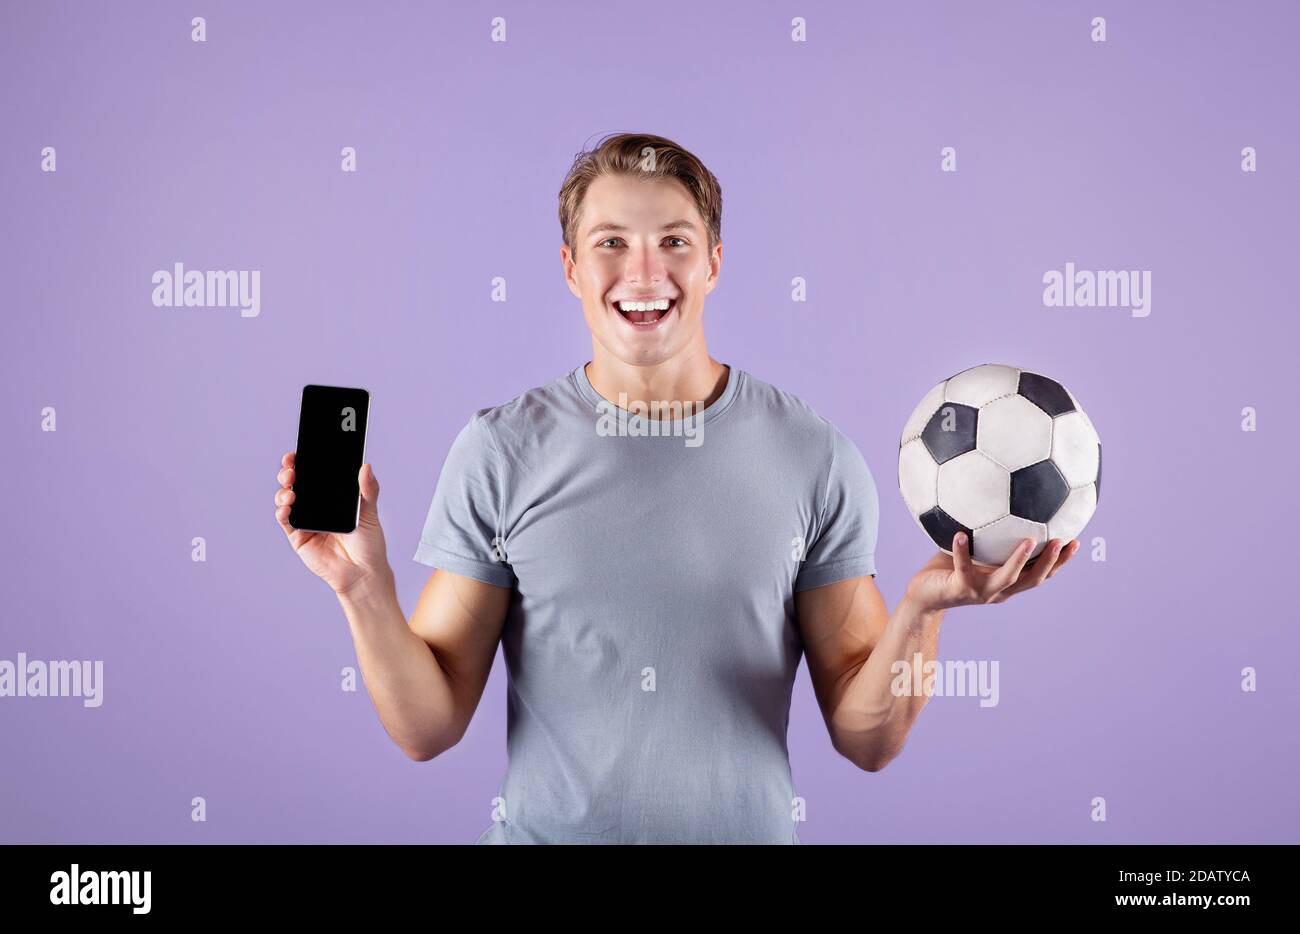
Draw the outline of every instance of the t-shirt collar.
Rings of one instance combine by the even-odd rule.
[[[728,378],[722,394],[703,410],[703,417],[706,424],[724,412],[730,405],[737,394],[740,383],[744,376],[743,371],[733,366],[724,363],[728,368]],[[594,407],[607,406],[615,406],[615,403],[605,399],[592,386],[586,374],[586,363],[577,366],[571,373],[570,377],[580,395]],[[638,419],[642,417],[628,412],[628,419]]]

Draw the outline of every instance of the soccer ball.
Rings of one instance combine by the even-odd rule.
[[[940,383],[925,395],[903,427],[899,456],[899,487],[910,513],[939,548],[950,555],[953,537],[959,530],[967,533],[973,561],[991,566],[1004,563],[1022,539],[1031,537],[1036,543],[1030,558],[1037,556],[1049,539],[1058,538],[1068,543],[1080,533],[1096,509],[1101,483],[1101,445],[1093,424],[1071,392],[1050,378],[1011,366],[987,364],[970,368]]]

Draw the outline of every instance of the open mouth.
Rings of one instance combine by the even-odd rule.
[[[643,302],[627,301],[614,302],[614,306],[622,318],[637,327],[648,328],[655,326],[669,315],[675,309],[677,298]]]

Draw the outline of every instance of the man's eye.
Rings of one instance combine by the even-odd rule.
[[[675,245],[687,246],[689,245],[683,238],[677,237],[665,238],[669,241],[675,241]],[[603,246],[621,241],[621,238],[614,237],[616,238],[609,238],[600,242],[597,246]]]

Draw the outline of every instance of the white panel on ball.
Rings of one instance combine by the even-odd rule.
[[[971,529],[993,522],[1010,513],[1010,475],[1007,470],[976,450],[962,454],[939,466],[938,499],[940,507],[953,519]]]
[[[1051,417],[1039,407],[1021,395],[1013,395],[992,402],[979,411],[977,423],[977,449],[999,463],[1009,471],[1014,471],[1051,457],[1053,428]]]
[[[1047,525],[1049,538],[1059,538],[1067,543],[1078,536],[1094,513],[1097,502],[1095,485],[1090,483],[1085,486],[1073,489]]]
[[[937,505],[937,480],[939,467],[920,438],[916,438],[903,445],[900,451],[899,468],[899,485],[906,504],[915,517]]]
[[[1040,553],[1050,536],[1048,526],[1015,516],[1007,516],[986,527],[975,530],[972,535],[974,546],[973,559],[985,564],[1000,565],[1006,561],[1019,543],[1026,538],[1033,538],[1036,544],[1030,558]]]
[[[1096,479],[1098,468],[1098,442],[1096,434],[1081,409],[1057,417],[1054,421],[1051,457],[1071,488],[1093,483]]]
[[[986,364],[966,370],[948,380],[943,400],[979,408],[998,398],[1016,393],[1019,380],[1019,370],[1010,366]]]

